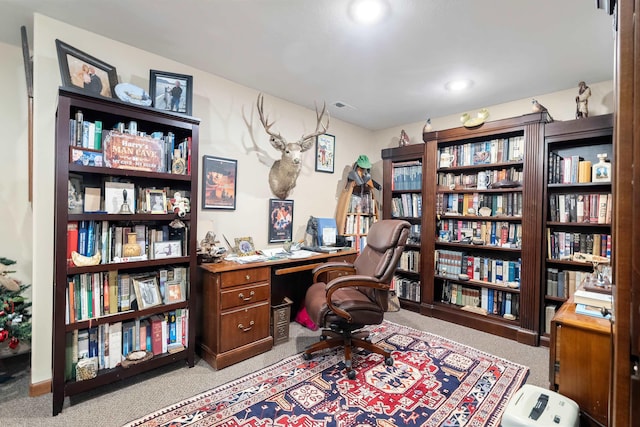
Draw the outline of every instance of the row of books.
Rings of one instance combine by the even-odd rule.
[[[416,302],[421,302],[421,292],[420,281],[397,275],[393,277],[391,284],[391,289],[395,291],[398,297],[401,298]]]
[[[418,218],[422,216],[422,195],[415,193],[406,193],[393,197],[391,201],[391,213],[393,217],[411,217]]]
[[[481,142],[476,142],[459,145],[440,148],[438,152],[438,157],[440,160],[439,167],[453,167],[495,163],[518,161],[522,161],[524,154],[524,136],[516,136],[508,138],[499,138]],[[450,160],[443,162],[443,157]]]
[[[411,244],[418,245],[421,243],[421,224],[412,224],[410,228],[409,238],[408,236],[407,244]]]
[[[547,257],[551,259],[572,259],[573,255],[577,253],[588,254],[611,258],[612,238],[611,234],[585,233],[558,231],[552,231],[547,227]]]
[[[571,193],[567,194],[551,194],[549,197],[549,216],[550,220],[555,222],[572,223],[611,224],[613,201],[611,193]]]
[[[373,200],[373,196],[371,192],[365,192],[361,194],[357,194],[353,193],[350,200],[349,213],[353,213],[374,214],[376,210],[375,201]]]
[[[95,150],[101,150],[102,146],[102,121],[94,121],[94,122],[83,120],[83,116],[81,112],[78,113],[74,119],[70,119],[69,134],[70,145]]]
[[[451,188],[453,185],[455,189],[467,188],[476,188],[478,183],[478,173],[464,173],[456,174],[449,172],[439,172],[437,176],[437,185],[444,188]],[[505,180],[517,182],[522,182],[524,175],[522,169],[512,168],[507,168],[487,170],[482,172],[489,177],[489,182],[493,183]]]
[[[436,213],[441,214],[452,213],[462,215],[477,215],[481,208],[485,207],[491,209],[491,214],[485,216],[497,216],[502,215],[519,217],[522,216],[523,200],[523,196],[521,192],[511,192],[495,194],[475,193],[438,193],[436,199]]]
[[[99,152],[104,150],[105,142],[114,137],[127,138],[139,138],[139,141],[145,140],[150,141],[155,140],[154,144],[162,151],[160,167],[154,170],[160,172],[191,175],[191,137],[185,138],[176,144],[175,134],[171,132],[164,133],[159,131],[151,132],[149,137],[146,132],[138,132],[137,125],[134,130],[130,127],[126,132],[123,126],[113,130],[103,130],[103,124],[100,120],[92,122],[83,119],[82,111],[78,110],[75,118],[69,121],[70,127],[69,138],[70,146]],[[91,165],[96,166],[108,165],[109,155],[105,158],[101,158],[99,162],[93,161]],[[70,159],[73,163],[77,158],[82,160],[83,156],[72,154]],[[119,167],[127,169],[125,160],[122,164],[118,158]],[[185,167],[174,167],[178,161]],[[131,169],[136,169],[139,165],[132,165]],[[121,153],[123,158],[130,154]]]
[[[67,225],[67,258],[69,265],[73,265],[72,252],[77,252],[82,255],[90,257],[95,255],[99,251],[101,255],[101,264],[127,261],[123,248],[127,242],[129,234],[135,234],[135,241],[140,249],[140,256],[130,257],[129,261],[137,260],[188,256],[188,238],[189,230],[188,226],[177,228],[172,227],[167,224],[157,225],[137,224],[133,226],[125,226],[107,221],[83,220],[85,221],[69,221]]]
[[[394,163],[392,171],[392,190],[420,190],[422,186],[422,163],[419,161],[411,161],[413,162]]]
[[[478,239],[486,245],[513,248],[517,248],[521,246],[522,236],[522,224],[504,221],[489,221],[450,219],[443,218],[439,221],[437,230],[439,241],[450,242],[463,242],[471,244],[471,241],[465,241],[465,238],[475,239],[476,245]]]
[[[568,270],[561,270],[557,268],[546,268],[546,295],[552,297],[569,298],[574,295],[577,285],[581,283],[584,279],[592,274],[591,272]]]
[[[150,273],[129,274],[116,271],[85,273],[69,276],[67,281],[66,292],[66,312],[65,316],[67,324],[131,310],[146,308],[156,305],[180,302],[186,300],[186,291],[189,279],[188,274],[189,268],[182,266],[173,266]]]
[[[404,270],[413,272],[418,273],[420,272],[420,252],[413,250],[408,250],[403,252],[398,262],[398,268]]]
[[[93,378],[99,370],[116,368],[124,361],[129,354],[135,351],[147,351],[156,356],[164,353],[181,351],[188,346],[188,325],[189,313],[188,309],[179,309],[164,313],[128,321],[102,324],[91,328],[75,330],[66,334],[66,354],[65,379],[78,381]]]
[[[345,223],[345,227],[344,234],[368,234],[369,229],[375,221],[375,216],[365,216],[361,215],[347,214]]]
[[[445,281],[442,286],[441,302],[467,307],[478,308],[481,310],[472,310],[484,314],[491,314],[501,316],[509,315],[516,319],[519,317],[519,295],[513,293],[497,290],[485,288],[474,288],[466,286],[462,284]]]
[[[555,152],[550,152],[548,160],[548,183],[553,184],[564,184],[587,183],[592,181],[592,165],[590,161],[586,161],[582,157],[575,155],[564,157]]]
[[[477,256],[470,255],[464,252],[439,249],[435,251],[436,263],[436,274],[442,277],[453,279],[459,279],[460,274],[466,274],[468,278],[477,281],[481,281],[497,285],[516,287],[520,287],[521,264],[521,260],[510,260]]]

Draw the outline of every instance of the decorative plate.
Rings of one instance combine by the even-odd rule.
[[[151,98],[145,90],[132,84],[128,83],[121,83],[115,86],[115,92],[118,98],[123,101],[138,105],[146,106],[150,106],[152,102]]]

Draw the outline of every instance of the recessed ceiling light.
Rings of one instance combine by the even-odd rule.
[[[388,4],[383,0],[355,0],[351,3],[350,10],[352,18],[358,23],[370,25],[378,22],[388,13]]]
[[[471,80],[465,79],[467,80],[456,80],[450,81],[445,84],[445,88],[450,91],[461,91],[467,89],[472,86],[473,82]]]

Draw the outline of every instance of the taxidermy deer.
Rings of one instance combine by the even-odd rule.
[[[275,133],[271,128],[275,122],[269,123],[268,118],[264,114],[263,104],[264,98],[262,94],[258,94],[257,107],[260,120],[263,125],[265,130],[270,137],[270,142],[272,146],[281,152],[281,156],[280,160],[275,161],[270,170],[269,175],[269,184],[272,191],[279,199],[286,199],[293,188],[294,188],[302,166],[301,159],[302,153],[310,149],[313,145],[316,136],[327,132],[329,124],[329,114],[324,103],[321,112],[316,108],[317,122],[315,132],[307,135],[303,135],[297,142],[290,143],[285,140],[279,133]],[[322,123],[326,114],[326,124]]]

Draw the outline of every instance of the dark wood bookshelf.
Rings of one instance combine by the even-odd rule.
[[[131,104],[116,99],[94,96],[76,88],[59,88],[56,118],[56,142],[54,248],[53,345],[53,416],[62,410],[65,397],[90,391],[98,387],[182,360],[190,368],[195,364],[196,328],[195,324],[197,305],[192,290],[197,280],[197,241],[198,153],[199,119],[181,114]],[[92,221],[122,224],[167,225],[179,217],[172,212],[165,214],[135,213],[129,215],[100,212],[70,213],[68,207],[68,182],[71,174],[81,177],[86,185],[103,188],[100,196],[104,196],[103,182],[109,178],[124,179],[134,183],[137,188],[171,188],[189,193],[191,212],[181,219],[188,227],[188,238],[185,242],[186,254],[178,257],[115,263],[103,260],[102,264],[80,267],[67,264],[67,226],[69,222]],[[99,369],[95,378],[79,381],[66,377],[67,357],[67,334],[97,326],[145,318],[154,315],[164,315],[178,309],[188,309],[187,346],[179,352],[158,354],[149,360],[135,364],[127,368],[120,367]],[[187,138],[191,139],[191,157],[190,174],[184,175],[78,164],[70,162],[70,147],[75,145],[70,139],[70,123],[78,110],[82,111],[84,121],[101,121],[105,132],[116,127],[117,123],[137,122],[137,129],[148,133],[152,132],[173,133],[177,144]],[[68,323],[66,297],[68,280],[72,276],[90,273],[120,272],[157,274],[158,270],[178,266],[188,268],[185,301],[158,305],[144,309],[133,309]]]

